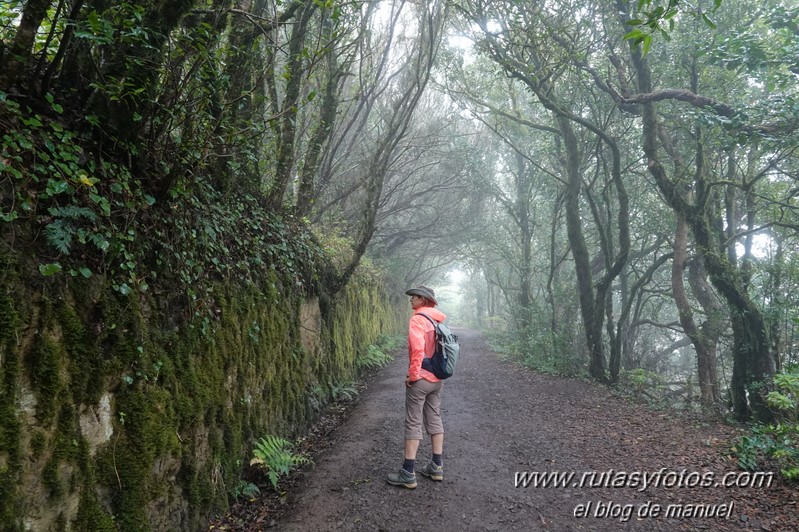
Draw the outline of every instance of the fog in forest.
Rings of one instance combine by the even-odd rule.
[[[385,301],[406,310],[405,289],[422,284],[434,288],[453,326],[483,331],[491,347],[508,359],[542,373],[587,378],[652,404],[746,422],[777,423],[796,442],[799,357],[799,13],[795,0],[625,1],[388,0],[357,2],[306,0],[67,1],[7,0],[0,3],[0,217],[3,294],[10,298],[23,284],[47,300],[60,287],[105,279],[111,292],[144,317],[163,317],[168,336],[185,325],[190,334],[205,334],[224,323],[229,310],[246,308],[220,296],[220,285],[232,281],[287,300],[285,309],[300,309],[299,295],[315,302],[320,323],[334,314],[339,301],[357,292],[355,279],[387,290]],[[158,379],[162,365],[144,345],[119,341],[133,361],[114,367],[115,377]],[[267,327],[248,315],[235,341],[259,339]],[[36,390],[67,371],[50,368],[30,376]],[[56,356],[21,333],[16,333],[42,362]],[[87,330],[105,331],[105,315],[97,309]],[[784,469],[799,478],[796,445]],[[348,371],[355,358],[330,362],[337,370]],[[52,300],[99,301],[91,294]],[[299,401],[305,390],[286,394]]]

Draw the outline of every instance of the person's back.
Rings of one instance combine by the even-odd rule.
[[[436,481],[443,481],[443,464],[442,460],[444,431],[440,406],[440,393],[444,382],[431,372],[422,367],[423,359],[432,357],[435,349],[435,326],[421,313],[438,322],[443,322],[447,317],[435,307],[437,303],[434,291],[427,287],[421,286],[406,291],[414,313],[409,322],[408,344],[409,364],[405,382],[406,391],[405,412],[405,437],[403,466],[398,472],[389,474],[386,481],[390,484],[412,489],[417,486],[415,471],[416,454],[423,436],[422,431],[423,426],[431,438],[433,456],[430,462],[420,471],[423,475]]]

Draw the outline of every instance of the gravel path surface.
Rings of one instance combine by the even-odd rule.
[[[294,531],[339,530],[387,530],[501,531],[510,530],[598,531],[615,530],[799,530],[796,485],[787,485],[775,477],[768,487],[724,487],[716,485],[727,473],[739,473],[726,451],[738,430],[720,423],[706,423],[667,412],[656,412],[618,397],[605,387],[583,381],[535,374],[504,361],[490,351],[479,332],[458,329],[462,353],[457,374],[446,382],[441,396],[445,427],[444,482],[435,482],[418,475],[418,488],[411,490],[387,485],[385,475],[401,466],[406,358],[402,353],[373,379],[349,416],[329,434],[326,448],[315,459],[317,465],[293,486],[280,517],[262,529]],[[574,475],[560,487],[516,487],[519,472]],[[431,455],[429,437],[420,447],[417,464],[422,467]],[[242,530],[261,530],[261,525],[243,525]],[[724,515],[696,517],[697,511]]]

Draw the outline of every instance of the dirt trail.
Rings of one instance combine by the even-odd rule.
[[[330,435],[333,440],[291,498],[290,509],[274,528],[289,531],[342,530],[437,530],[467,531],[515,530],[594,531],[617,530],[797,530],[797,490],[777,480],[768,488],[676,487],[648,487],[645,491],[634,487],[581,487],[573,485],[586,473],[596,472],[595,482],[624,480],[623,473],[654,473],[666,467],[660,478],[674,480],[684,470],[683,483],[710,470],[718,479],[736,468],[722,456],[735,429],[717,424],[701,424],[666,413],[658,413],[616,397],[604,387],[582,381],[537,375],[501,360],[489,350],[479,332],[458,329],[462,355],[457,375],[445,383],[442,400],[445,429],[445,482],[435,482],[418,475],[418,488],[410,490],[387,485],[384,476],[401,465],[405,359],[401,354],[373,380],[350,416]],[[515,487],[515,473],[523,471],[576,473],[568,487]],[[729,518],[662,516],[669,504],[728,505],[733,503]],[[429,438],[421,445],[417,462],[422,466],[430,455]],[[574,517],[576,507],[591,502],[587,517]],[[646,515],[654,505],[661,505],[661,515],[655,518]],[[602,517],[610,500],[616,505],[611,517]]]

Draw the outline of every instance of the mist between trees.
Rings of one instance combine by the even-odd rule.
[[[182,1],[6,0],[0,7],[0,181],[5,252],[34,248],[42,275],[67,275],[67,262],[81,256],[73,273],[111,272],[121,293],[146,289],[148,276],[135,266],[150,247],[138,248],[127,229],[187,212],[185,235],[213,234],[216,226],[203,222],[204,211],[232,223],[254,211],[280,219],[274,234],[311,234],[334,268],[324,281],[333,293],[342,289],[365,257],[406,284],[437,281],[455,264],[464,272],[462,320],[502,332],[504,347],[545,369],[629,385],[651,375],[671,384],[666,393],[747,419],[774,419],[768,400],[775,373],[797,371],[799,189],[799,31],[796,6],[778,0],[677,3],[565,0],[556,2],[456,1],[374,2],[235,0]],[[291,259],[277,248],[274,255],[291,271]]]

